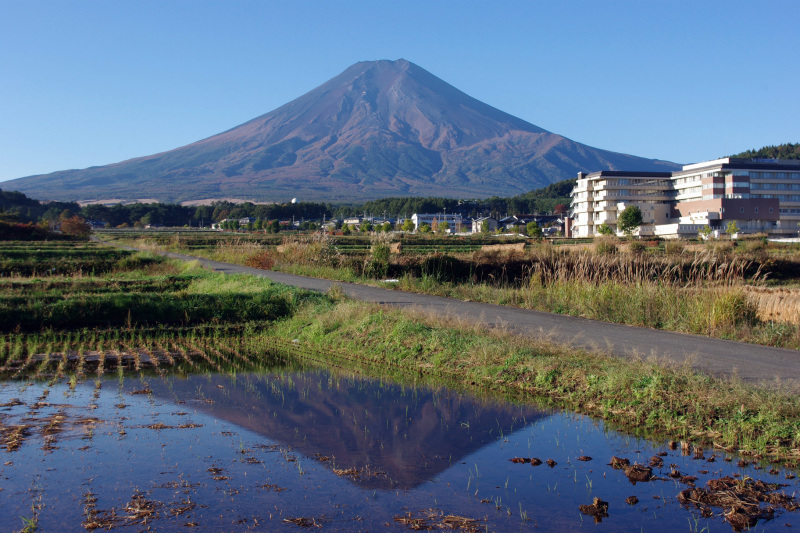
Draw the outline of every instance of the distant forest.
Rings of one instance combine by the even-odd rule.
[[[575,183],[576,179],[569,179],[517,196],[508,198],[494,197],[478,200],[462,200],[434,197],[425,198],[399,197],[370,201],[360,204],[337,206],[334,212],[335,217],[366,215],[394,217],[409,217],[414,213],[439,213],[444,211],[473,217],[490,215],[503,216],[511,214],[548,213],[554,212],[559,204],[568,206],[571,200],[570,193]]]
[[[409,217],[415,213],[459,213],[465,216],[479,216],[492,215],[500,217],[510,214],[546,213],[567,210],[575,179],[560,182],[511,198],[496,197],[479,200],[461,200],[441,198],[390,198],[358,204],[335,206],[331,204],[303,202],[292,204],[266,204],[218,202],[208,206],[183,206],[176,204],[117,204],[110,206],[96,204],[82,207],[74,202],[40,202],[19,192],[0,190],[0,219],[8,221],[53,223],[61,217],[78,215],[88,220],[105,222],[112,227],[132,227],[148,225],[204,227],[227,218],[238,219],[249,217],[262,220],[317,220],[362,215],[393,218]]]
[[[748,150],[735,155],[729,156],[737,158],[757,158],[780,159],[790,159],[795,160],[800,159],[800,143],[787,143],[775,146],[768,146],[755,150]]]

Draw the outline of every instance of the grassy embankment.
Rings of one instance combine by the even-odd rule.
[[[725,242],[689,247],[677,242],[633,251],[617,241],[602,241],[589,245],[573,246],[533,245],[522,251],[482,250],[478,244],[471,252],[460,251],[466,244],[457,240],[451,249],[438,238],[440,252],[426,253],[423,246],[403,247],[400,253],[390,253],[390,244],[384,241],[356,250],[324,238],[288,239],[277,247],[275,236],[267,243],[229,236],[205,237],[201,246],[189,238],[172,235],[128,240],[132,245],[177,251],[244,265],[336,280],[379,284],[385,276],[400,279],[387,287],[475,301],[502,304],[625,324],[705,335],[766,345],[800,349],[800,290],[789,288],[800,280],[800,255],[794,247],[768,247],[759,241],[745,243],[735,248]]]
[[[367,370],[370,374],[453,384],[479,393],[510,394],[601,417],[620,427],[654,438],[685,439],[791,461],[800,459],[800,397],[780,390],[750,388],[734,381],[712,379],[685,368],[674,368],[647,362],[633,362],[526,340],[478,325],[443,323],[438,319],[349,301],[336,292],[320,295],[245,276],[226,277],[150,255],[119,252],[106,270],[88,275],[82,266],[71,276],[12,276],[0,281],[0,358],[3,375],[50,377],[77,373],[79,380],[103,371],[104,366],[70,368],[66,352],[80,355],[93,351],[119,359],[121,354],[142,351],[163,355],[163,360],[179,360],[196,371],[234,371],[251,369],[276,350],[312,358],[324,364]],[[57,369],[37,368],[35,354],[57,354]],[[30,259],[41,266],[47,262],[32,250]],[[88,247],[83,255],[90,262],[94,252]]]
[[[440,318],[343,300],[331,302],[322,302],[302,308],[290,318],[276,323],[269,334],[309,347],[323,360],[347,367],[364,367],[374,374],[393,370],[413,376],[426,376],[467,387],[513,394],[522,398],[544,400],[552,405],[599,417],[618,427],[652,438],[689,440],[724,449],[796,461],[800,460],[800,396],[777,388],[753,388],[733,379],[718,379],[697,373],[686,367],[671,366],[648,361],[632,361],[522,338],[477,324],[455,323]]]

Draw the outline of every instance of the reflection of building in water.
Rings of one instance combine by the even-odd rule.
[[[345,469],[369,467],[386,475],[356,477],[353,481],[362,487],[382,489],[409,489],[429,480],[468,455],[508,434],[549,415],[528,406],[477,400],[445,389],[435,390],[405,387],[383,382],[340,377],[317,371],[277,375],[241,375],[234,381],[224,376],[192,376],[167,383],[151,383],[154,394],[188,401],[201,395],[214,403],[197,402],[197,409],[283,444],[311,457],[317,454],[335,459],[321,463],[329,468]]]

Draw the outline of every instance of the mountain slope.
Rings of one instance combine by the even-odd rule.
[[[171,151],[104,166],[33,176],[7,182],[5,186],[42,199],[118,199],[153,198],[166,202],[226,197],[273,201],[300,196],[303,200],[360,201],[389,196],[416,196],[481,197],[518,194],[574,176],[577,172],[609,169],[672,170],[675,164],[601,150],[566,139],[476,100],[406,60],[359,62],[324,84],[277,109],[220,134]]]

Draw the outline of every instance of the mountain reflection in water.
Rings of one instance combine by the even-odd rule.
[[[328,468],[366,470],[374,474],[352,476],[353,482],[362,487],[373,489],[410,489],[435,477],[454,463],[512,432],[550,416],[529,406],[474,398],[446,389],[403,386],[382,381],[336,375],[319,370],[257,374],[240,374],[234,377],[219,375],[172,376],[168,381],[152,380],[150,384],[154,395],[186,402],[197,409],[317,459]]]

